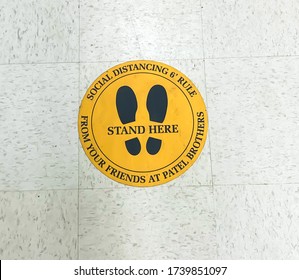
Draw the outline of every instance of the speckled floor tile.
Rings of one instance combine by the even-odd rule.
[[[166,11],[163,13],[146,13],[142,15],[137,15],[134,18],[134,22],[137,36],[139,43],[141,56],[156,60],[167,59],[199,59],[203,58],[202,26],[200,13],[189,12],[189,13],[182,11],[178,14],[171,14]]]
[[[125,12],[130,13],[143,13],[147,12],[154,13],[158,11],[163,12],[174,14],[185,12],[200,12],[201,9],[200,0],[184,0],[186,1],[178,0],[142,0],[144,1],[136,0],[116,0],[112,1],[106,0],[81,0],[81,5],[86,6],[101,7],[101,12],[102,14],[114,12],[114,13],[127,11]]]
[[[256,185],[236,186],[215,186],[216,199],[215,204],[217,229],[218,259],[299,259],[299,210],[298,206],[299,200],[299,185]]]
[[[299,100],[298,96],[299,82],[298,78],[299,68],[299,58],[267,58],[210,60],[206,62],[208,107],[210,125],[211,150],[214,184],[238,184],[295,183],[299,182],[299,174],[298,170],[299,162],[299,132],[298,128],[299,112]]]
[[[39,65],[8,65],[0,66],[0,89],[1,93],[0,108],[1,131],[0,138],[1,145],[0,150],[0,190],[57,189],[78,188],[78,142],[77,137],[78,85],[79,67],[75,64],[41,64]]]
[[[145,13],[146,12],[150,12],[154,13],[158,11],[167,14],[195,13],[194,12],[200,13],[201,7],[201,5],[200,0],[184,0],[186,1],[178,0],[145,0],[141,1],[137,0],[126,0],[133,4],[133,9],[137,12]]]
[[[137,59],[178,59],[203,58],[203,53],[202,38],[201,19],[200,12],[182,9],[176,9],[175,13],[165,7],[172,6],[170,2],[162,2],[158,5],[161,9],[154,9],[149,1],[138,3],[126,1],[116,5],[109,4],[105,7],[98,1],[85,0],[81,2],[81,30],[80,34],[81,38],[80,55],[82,62],[106,61],[117,61]],[[174,7],[179,6],[185,7],[189,5],[181,4],[176,0]]]
[[[177,188],[156,188],[140,189],[132,188],[108,190],[80,190],[80,247],[79,259],[214,259],[216,254],[215,247],[215,229],[213,203],[213,195],[210,188]]]
[[[77,259],[77,243],[78,207],[77,203],[78,191],[35,191],[33,192],[0,192],[0,259]]]
[[[50,1],[44,0],[39,1],[31,0],[22,1],[14,0],[9,1],[5,0],[0,2],[0,28],[1,32],[0,37],[0,63],[23,63],[46,62],[69,62],[78,61],[79,49],[79,0],[67,1],[54,0]]]
[[[184,174],[175,180],[164,185],[167,186],[184,186],[211,185],[212,181],[209,140],[207,139],[206,143],[201,155],[192,167],[187,170]],[[113,181],[105,176],[93,166],[85,154],[80,143],[79,152],[79,182],[80,188],[101,188],[122,187],[123,185]],[[205,91],[203,63],[201,60],[165,60],[163,62],[176,68],[189,77],[200,91],[204,99],[206,99]],[[81,74],[80,93],[82,99],[87,89],[96,78],[105,71],[118,63],[118,62],[105,62],[101,63],[87,63],[81,64]]]
[[[252,1],[242,0],[225,0],[221,1],[215,0],[202,0],[203,21],[205,52],[206,57],[225,57],[287,55],[299,55],[299,41],[298,37],[299,27],[299,2],[296,0],[290,0],[286,1],[282,0],[256,0]]]
[[[104,11],[100,2],[86,1],[82,1],[80,13],[80,56],[81,62],[107,61],[114,60],[112,61],[129,60],[139,57],[141,55],[139,43],[135,29],[132,12],[122,9],[121,10],[122,5],[118,8],[115,7],[115,11]]]

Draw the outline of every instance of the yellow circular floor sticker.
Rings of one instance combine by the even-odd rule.
[[[142,187],[159,185],[174,179],[186,171],[196,160],[203,148],[207,135],[208,128],[206,107],[200,93],[186,76],[171,66],[158,62],[142,60],[128,62],[115,66],[98,77],[88,89],[82,101],[78,121],[80,140],[86,154],[95,167],[111,179],[123,184]]]

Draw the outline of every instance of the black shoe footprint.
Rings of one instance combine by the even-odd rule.
[[[166,91],[164,87],[160,85],[154,85],[150,90],[147,99],[147,109],[149,113],[150,117],[150,120],[156,122],[161,123],[164,121],[166,114],[167,110],[168,102]],[[147,150],[149,154],[154,155],[158,153],[161,147],[162,141],[162,140],[156,138],[150,137],[149,138],[146,145]]]
[[[133,91],[130,87],[126,86],[123,86],[118,89],[116,97],[116,102],[117,110],[119,117],[120,121],[124,124],[125,124],[136,121],[135,120],[137,108],[137,102],[136,97]],[[128,151],[131,155],[137,155],[140,153],[141,147],[139,139],[136,137],[125,141],[125,144]]]

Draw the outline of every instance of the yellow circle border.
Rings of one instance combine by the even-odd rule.
[[[208,129],[208,117],[206,107],[203,99],[200,93],[189,78],[173,67],[164,63],[150,60],[137,60],[135,61],[128,61],[114,66],[97,77],[87,90],[81,102],[78,119],[78,129],[80,141],[83,149],[85,153],[94,166],[106,176],[111,179],[121,184],[138,187],[149,187],[164,184],[175,179],[181,175],[191,167],[200,155],[204,147],[206,141]],[[94,133],[92,125],[93,116],[93,112],[97,102],[105,91],[112,83],[129,75],[135,75],[138,74],[148,74],[155,75],[167,80],[176,86],[186,97],[192,112],[192,119],[193,123],[192,134],[187,145],[179,157],[174,160],[170,163],[155,170],[144,171],[132,170],[120,165],[116,162],[114,162],[107,157],[98,144],[98,140],[94,137]],[[114,71],[123,67],[142,65],[154,65],[152,69],[141,70],[130,67],[130,71],[113,76]],[[154,66],[158,66],[166,68],[168,73],[155,73]],[[99,89],[97,85],[99,81],[104,81]],[[184,85],[188,83],[188,90]],[[111,173],[111,170],[116,171]],[[181,81],[187,82],[185,84]]]

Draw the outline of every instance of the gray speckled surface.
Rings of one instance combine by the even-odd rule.
[[[69,62],[78,61],[79,50],[78,39],[79,32],[78,28],[79,24],[79,7],[78,9],[79,0],[66,1],[54,0],[49,1],[45,0],[26,0],[22,1],[14,0],[5,0],[0,2],[0,28],[1,32],[0,37],[0,63],[21,63],[48,62]]]
[[[0,240],[0,259],[75,259],[77,256],[77,235],[78,207],[77,198],[78,196],[76,191],[28,191],[24,192],[0,192],[0,227],[1,231]]]
[[[299,43],[298,39],[299,25],[299,6],[297,0],[290,0],[286,1],[280,0],[256,0],[252,1],[244,0],[225,0],[221,1],[217,0],[201,0],[203,8],[203,21],[205,48],[206,57],[231,57],[254,56],[299,55]]]
[[[215,198],[216,210],[218,259],[299,259],[299,210],[298,206],[299,200],[299,185],[288,185],[249,185],[215,186]]]
[[[210,129],[212,156],[213,177],[216,184],[238,184],[295,183],[299,182],[299,174],[298,170],[299,162],[299,131],[298,127],[299,113],[299,101],[298,96],[299,82],[298,78],[299,68],[299,58],[269,58],[211,60],[206,63],[207,87],[210,121]]]
[[[156,13],[151,14],[147,12],[141,15],[138,13],[134,19],[134,23],[138,40],[139,41],[141,57],[147,57],[154,60],[183,59],[196,59],[204,57],[203,56],[202,25],[199,12],[194,12],[176,11],[179,13],[173,14],[165,12],[163,13]]]
[[[170,188],[166,187],[142,189],[128,187],[123,189],[105,190],[80,190],[80,259],[87,259],[93,258],[100,259],[212,259],[216,257],[215,231],[213,195],[210,187],[192,187],[184,188],[178,187]]]
[[[83,7],[92,7],[100,11],[100,7],[102,13],[115,13],[118,11],[125,11],[128,13],[140,13],[142,14],[146,12],[153,13],[158,11],[166,14],[170,14],[186,12],[200,12],[201,7],[200,0],[187,0],[183,1],[179,0],[142,0],[144,1],[136,0],[116,0],[112,1],[106,0],[93,0],[95,1],[87,0],[81,0],[80,2]]]
[[[81,2],[81,10],[80,14],[81,22],[80,27],[81,44],[80,53],[82,62],[105,61],[116,61],[129,60],[141,58],[161,60],[170,59],[182,59],[203,58],[202,27],[200,14],[198,8],[192,11],[183,9],[188,3],[183,4],[176,1],[174,6],[182,6],[182,9],[167,9],[167,6],[172,6],[169,1],[166,5],[162,3],[159,4],[160,8],[154,9],[155,3],[149,4],[150,1],[134,3],[130,1],[125,1],[121,4],[117,5],[107,4],[106,6],[90,0],[85,0]],[[119,24],[111,24],[112,20]]]
[[[79,67],[75,64],[44,64],[32,65],[0,65],[0,88],[2,97],[0,101],[0,111],[1,129],[0,140],[2,144],[0,148],[0,190],[50,189],[57,189],[76,188],[78,184],[78,149],[77,130],[78,92],[78,75]]]
[[[154,13],[158,11],[167,15],[169,14],[196,13],[200,13],[201,7],[201,6],[200,0],[184,0],[186,1],[178,0],[171,0],[173,1],[165,0],[145,0],[141,1],[137,0],[133,0],[129,1],[133,4],[133,8],[137,14],[137,12],[143,13],[146,12]]]

